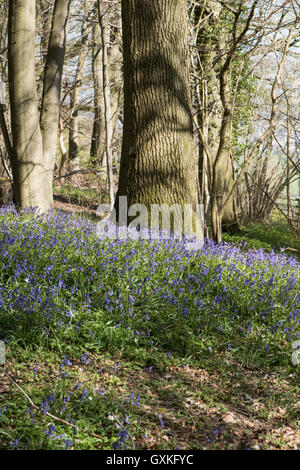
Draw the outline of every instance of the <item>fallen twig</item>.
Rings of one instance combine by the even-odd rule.
[[[90,169],[82,170],[75,170],[71,172],[64,175],[55,177],[54,180],[54,181],[71,176],[77,174],[83,174],[98,173],[105,172],[105,168],[104,170],[103,167],[99,167],[101,168]]]
[[[12,377],[3,370],[4,375],[8,377],[9,379],[18,389],[26,398],[30,403],[32,407],[39,411],[41,411],[39,406],[35,404],[25,391],[19,385]],[[76,425],[54,415],[48,412],[45,412],[45,415],[55,420],[72,427],[78,430],[80,430]],[[99,439],[103,440],[103,437],[89,431],[86,431],[88,434]]]

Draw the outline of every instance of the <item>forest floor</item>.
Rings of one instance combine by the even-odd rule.
[[[75,214],[84,216],[85,215],[96,216],[96,208],[90,207],[85,207],[87,206],[81,204],[76,201],[77,202],[72,202],[69,198],[62,196],[58,195],[54,195],[54,205],[55,209],[63,211],[67,213],[73,213]]]
[[[0,369],[0,449],[180,449],[289,450],[300,448],[300,411],[299,390],[300,368],[292,359],[296,352],[295,340],[300,339],[299,316],[300,265],[293,256],[272,252],[272,244],[279,252],[284,238],[286,247],[297,247],[298,240],[276,225],[277,240],[258,224],[247,227],[240,246],[234,236],[220,247],[208,243],[199,254],[186,253],[184,247],[165,243],[147,244],[140,242],[111,242],[95,240],[93,233],[94,207],[88,206],[89,213],[81,213],[82,204],[56,199],[56,208],[64,211],[42,222],[28,215],[17,215],[10,209],[0,211],[0,339],[6,343],[6,362]],[[259,236],[251,238],[256,230]]]
[[[8,359],[5,368],[11,379],[0,371],[1,383],[0,388],[3,421],[0,430],[0,448],[49,449],[71,448],[76,449],[117,449],[119,444],[129,449],[147,449],[258,450],[300,450],[299,415],[300,411],[299,388],[296,374],[292,373],[287,376],[284,370],[269,371],[249,365],[245,366],[241,362],[217,353],[214,359],[204,361],[197,366],[179,364],[175,361],[153,369],[139,366],[135,360],[124,359],[119,354],[97,353],[90,355],[88,365],[79,359],[70,361],[64,372],[68,371],[68,377],[62,378],[62,358],[42,351],[25,355],[12,347],[8,349]],[[36,410],[31,404],[15,383],[35,402]],[[124,441],[120,441],[119,432],[123,430]],[[51,406],[41,405],[48,398]],[[64,405],[68,412],[62,412]],[[66,423],[74,423],[74,428]]]
[[[289,254],[291,254],[300,259],[300,233],[299,228],[298,233],[289,226],[281,214],[274,213],[269,223],[257,222],[250,222],[239,232],[235,234],[223,233],[223,240],[227,242],[240,244],[244,243],[246,249],[263,249],[267,251],[273,250],[278,251],[283,249]],[[107,202],[103,197],[103,188],[90,188],[91,183],[89,181],[87,189],[83,180],[78,177],[75,186],[71,181],[67,184],[61,185],[55,187],[54,202],[55,208],[64,212],[86,217],[90,217],[92,221],[96,219],[96,211],[99,204]]]
[[[298,450],[300,446],[299,415],[300,411],[299,392],[295,374],[286,375],[283,370],[269,372],[254,365],[245,367],[239,362],[218,354],[213,360],[205,361],[198,367],[180,365],[175,361],[158,368],[140,367],[135,360],[124,360],[122,356],[96,353],[89,356],[90,363],[72,359],[72,364],[63,369],[70,375],[63,379],[60,364],[63,358],[40,351],[36,354],[25,355],[10,348],[8,352],[9,359],[5,368],[9,375],[36,405],[36,410],[15,384],[0,371],[1,383],[0,388],[2,411],[6,404],[6,411],[2,412],[3,422],[0,431],[0,448],[51,449],[69,447],[83,449],[113,449],[119,439],[117,430],[128,430],[123,443],[130,449],[215,449],[252,450],[275,449]],[[47,415],[40,404],[52,395],[53,399]],[[60,410],[65,406],[72,418]],[[65,421],[74,423],[74,428],[66,425]],[[63,388],[66,392],[63,398]]]

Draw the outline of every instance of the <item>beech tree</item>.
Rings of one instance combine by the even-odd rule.
[[[19,207],[37,207],[42,213],[53,207],[53,195],[52,186],[55,157],[56,153],[61,81],[64,58],[66,31],[66,26],[71,0],[56,0],[54,7],[44,75],[41,112],[39,112],[36,88],[35,57],[36,17],[36,0],[9,0],[8,40],[8,58],[9,90],[11,113],[12,151],[12,165],[15,199]]]

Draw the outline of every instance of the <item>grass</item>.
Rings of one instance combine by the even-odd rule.
[[[99,191],[95,188],[89,188],[77,187],[70,184],[65,184],[60,186],[55,184],[54,188],[55,194],[62,196],[67,200],[71,202],[80,204],[84,206],[93,206],[98,203],[99,205],[99,197],[100,199]]]
[[[239,242],[243,240],[246,248],[262,248],[267,251],[274,250],[278,252],[283,248],[288,249],[287,251],[293,252],[296,256],[300,257],[300,238],[299,234],[282,221],[273,221],[268,225],[258,222],[251,222],[238,234],[234,235],[224,234],[223,239],[234,243]]]
[[[140,240],[98,240],[92,221],[54,213],[45,218],[37,218],[30,212],[17,214],[12,207],[0,210],[0,338],[6,342],[6,364],[0,368],[0,449],[252,449],[299,449],[299,365],[292,364],[293,342],[299,338],[299,262],[293,257],[257,249],[247,249],[228,242],[218,246],[208,241],[201,251],[189,252],[183,242]]]

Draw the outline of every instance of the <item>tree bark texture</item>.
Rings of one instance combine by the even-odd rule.
[[[119,185],[116,204],[117,209],[118,196],[127,195],[129,206],[136,203],[145,204],[148,209],[151,204],[193,204],[198,203],[196,154],[192,131],[192,123],[191,100],[189,84],[189,70],[187,4],[185,0],[123,0],[122,7],[124,74],[124,126]]]
[[[13,157],[12,166],[14,181],[14,190],[16,201],[21,207],[38,207],[44,212],[52,206],[49,197],[47,173],[43,158],[43,149],[42,136],[39,121],[38,105],[36,93],[35,80],[35,0],[9,0],[9,48],[8,55],[9,77],[9,87],[11,110],[11,121],[13,148]]]
[[[60,102],[61,84],[65,53],[66,35],[67,24],[71,0],[56,0],[54,9],[46,63],[44,79],[41,113],[41,127],[43,142],[43,155],[45,168],[47,173],[48,187],[49,193],[53,199],[52,190],[52,185],[54,168],[56,157],[58,138],[59,114]]]

